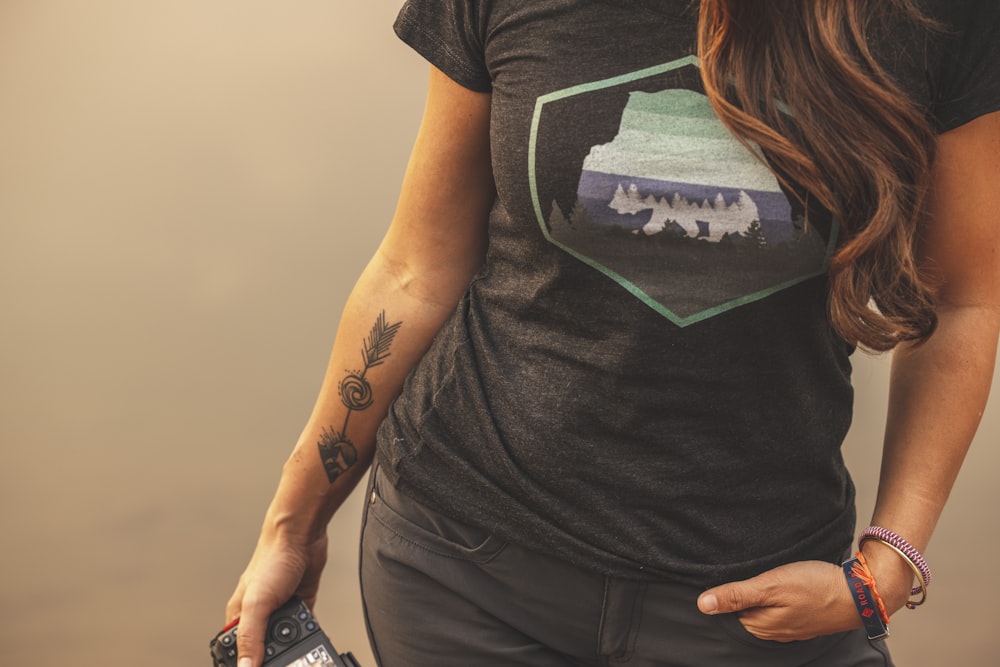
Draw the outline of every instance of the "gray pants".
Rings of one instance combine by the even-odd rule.
[[[861,630],[787,644],[759,640],[747,632],[734,615],[705,616],[696,609],[697,588],[665,582],[641,582],[605,577],[500,540],[486,532],[449,519],[399,493],[375,468],[369,485],[361,547],[362,593],[372,648],[380,667],[560,667],[620,665],[634,667],[892,667],[885,643],[870,643]]]

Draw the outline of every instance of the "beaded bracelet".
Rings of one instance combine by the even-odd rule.
[[[843,563],[842,567],[856,607],[869,640],[879,640],[887,638],[889,634],[888,625],[889,619],[883,603],[875,588],[875,580],[866,563],[863,554],[859,551],[854,558]]]

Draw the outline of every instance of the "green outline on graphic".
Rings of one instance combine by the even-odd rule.
[[[547,228],[538,193],[536,165],[537,135],[543,106],[547,103],[665,73],[689,65],[700,67],[696,56],[692,55],[667,63],[626,74],[568,88],[543,95],[537,99],[533,115],[529,140],[528,168],[529,186],[535,214],[543,235],[549,242],[591,267],[604,274],[648,306],[681,328],[710,318],[733,309],[759,300],[809,279],[825,274],[836,247],[838,226],[832,224],[826,254],[822,268],[815,272],[792,279],[686,317],[681,317],[653,298],[632,282],[611,269],[553,238]]]

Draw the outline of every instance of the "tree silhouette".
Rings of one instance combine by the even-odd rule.
[[[562,211],[557,201],[553,199],[550,215],[547,222],[549,232],[561,232],[568,229],[572,229],[571,224]]]
[[[569,223],[574,228],[582,231],[594,228],[593,219],[582,201],[577,200],[569,216]]]

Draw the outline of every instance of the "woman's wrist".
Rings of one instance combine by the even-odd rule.
[[[310,512],[300,509],[276,507],[274,502],[266,514],[261,534],[263,539],[300,547],[304,547],[325,538],[328,519],[320,518],[320,514],[314,511]]]
[[[355,459],[333,483],[324,468],[317,445],[323,421],[314,419],[309,422],[284,465],[278,487],[265,515],[261,538],[281,541],[293,545],[306,546],[325,538],[328,524],[335,512],[364,476],[374,452],[374,444],[358,443]]]
[[[301,465],[294,453],[285,466],[277,490],[265,515],[262,533],[266,538],[303,546],[313,543],[325,536],[328,523],[336,507],[329,482],[321,471],[317,472]]]
[[[913,583],[913,573],[909,566],[892,550],[882,543],[873,541],[865,541],[859,548],[868,562],[868,566],[878,583],[878,590],[890,615],[903,608],[909,598]]]

